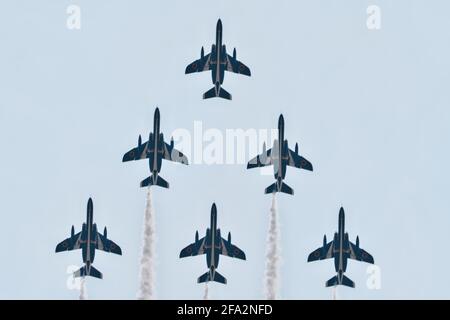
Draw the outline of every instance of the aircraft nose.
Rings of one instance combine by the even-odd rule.
[[[284,125],[284,118],[282,114],[281,113],[279,117],[279,121],[278,123],[279,127],[285,126]]]
[[[339,213],[339,218],[342,219],[344,218],[344,209],[345,208],[341,207]]]
[[[88,200],[87,209],[88,213],[91,213],[93,210],[93,202],[92,198],[89,198]]]
[[[160,108],[156,107],[154,116],[159,118],[160,112],[159,114],[159,109]]]
[[[222,29],[222,23],[220,18],[219,18],[217,23],[217,27],[218,29]]]

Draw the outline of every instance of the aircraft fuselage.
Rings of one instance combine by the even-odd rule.
[[[216,88],[217,93],[220,89],[220,85],[223,83],[225,71],[227,55],[226,51],[226,47],[222,45],[222,24],[220,20],[219,20],[216,27],[216,43],[212,46],[211,55],[211,61],[212,69],[211,67],[212,75],[212,81]]]
[[[160,131],[160,116],[159,109],[157,108],[154,115],[154,121],[153,132],[149,136],[147,151],[149,162],[149,167],[154,179],[156,180],[157,176],[161,169],[162,165],[162,157],[164,149],[164,140],[163,135]]]
[[[220,230],[217,229],[217,211],[215,205],[214,205],[211,211],[211,224],[209,229],[207,229],[206,234],[205,244],[207,265],[210,270],[210,279],[214,279],[214,273],[218,266],[219,262],[219,255],[220,253],[218,249],[220,249],[221,239]]]
[[[342,278],[343,274],[346,270],[347,265],[347,261],[350,256],[350,246],[349,242],[348,233],[345,233],[345,215],[342,209],[339,214],[339,218],[338,231],[334,236],[333,251],[335,265],[335,269],[338,274],[339,282],[342,282]]]
[[[82,232],[80,241],[81,245],[83,262],[85,263],[89,274],[90,266],[94,261],[95,255],[95,245],[96,241],[95,237],[97,233],[97,226],[93,222],[93,205],[92,200],[88,200],[86,224],[85,222],[82,227]]]
[[[276,154],[272,155],[274,162],[273,161],[274,167],[274,176],[277,181],[278,190],[282,189],[281,188],[282,181],[285,177],[286,173],[286,169],[289,157],[288,154],[288,143],[284,139],[284,119],[282,115],[280,115],[278,125],[278,143],[272,151]]]

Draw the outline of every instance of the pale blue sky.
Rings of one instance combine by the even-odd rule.
[[[122,154],[135,145],[139,134],[146,138],[152,126],[155,105],[161,109],[161,127],[167,138],[176,128],[192,129],[194,120],[202,120],[204,128],[274,128],[281,112],[285,115],[286,135],[292,147],[298,141],[301,153],[314,164],[314,173],[289,168],[286,181],[295,191],[295,196],[279,195],[282,256],[281,298],[292,299],[331,298],[331,291],[323,283],[335,274],[332,260],[307,265],[307,254],[321,245],[324,232],[329,239],[337,228],[337,215],[341,204],[346,210],[346,226],[352,241],[359,234],[362,247],[372,253],[382,272],[382,290],[373,291],[366,288],[366,264],[350,261],[346,275],[356,282],[356,289],[339,288],[339,295],[345,299],[450,298],[448,274],[450,259],[446,251],[450,222],[450,179],[448,142],[450,117],[450,39],[449,2],[445,1],[380,0],[316,1],[160,1],[74,1],[32,0],[3,2],[0,14],[0,144],[3,150],[0,165],[0,203],[2,256],[0,266],[2,277],[0,298],[78,298],[78,292],[66,290],[67,266],[81,263],[81,252],[54,254],[55,245],[69,235],[72,223],[78,231],[85,218],[87,197],[94,198],[94,218],[101,229],[107,224],[109,237],[122,246],[123,257],[98,252],[94,264],[104,275],[104,280],[88,279],[89,298],[135,298],[138,286],[138,265],[146,191],[138,183],[149,175],[147,162],[121,163]],[[193,240],[196,229],[203,235],[209,221],[211,202],[217,202],[219,226],[247,253],[247,262],[222,257],[218,270],[228,279],[228,285],[211,284],[211,298],[262,299],[265,246],[271,197],[262,192],[274,180],[238,165],[194,165],[187,167],[165,162],[161,174],[172,185],[169,190],[154,188],[157,234],[157,297],[164,299],[202,299],[203,289],[195,280],[207,270],[204,257],[179,260],[179,251]],[[230,52],[236,46],[238,58],[252,69],[252,78],[227,73],[223,87],[233,94],[232,102],[218,99],[202,100],[202,93],[212,87],[209,73],[184,75],[186,65],[199,57],[201,45],[208,52],[215,38],[215,26],[219,16],[223,21],[224,42]],[[72,3],[82,7],[82,27],[79,32],[66,29],[66,7]],[[382,11],[382,30],[370,32],[366,27],[366,7],[377,3]]]

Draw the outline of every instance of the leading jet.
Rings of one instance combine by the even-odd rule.
[[[144,187],[153,185],[157,185],[164,188],[169,188],[169,183],[160,176],[159,175],[162,165],[162,159],[168,160],[181,163],[187,165],[188,161],[187,157],[182,153],[174,148],[174,142],[172,137],[170,144],[165,143],[163,133],[160,133],[160,113],[157,107],[154,114],[154,124],[153,131],[149,135],[149,140],[143,144],[141,136],[139,134],[137,147],[132,149],[125,154],[122,161],[126,162],[135,160],[148,159],[149,163],[149,167],[152,175],[143,180],[140,184],[141,187]]]
[[[97,225],[93,221],[93,202],[91,198],[89,198],[87,206],[87,214],[86,223],[83,223],[81,231],[76,234],[75,233],[74,225],[71,229],[71,236],[60,243],[56,247],[56,252],[69,251],[81,248],[83,261],[86,264],[74,273],[74,277],[79,277],[92,276],[101,279],[103,278],[102,273],[93,267],[92,264],[94,261],[96,249],[117,254],[122,256],[122,251],[120,247],[111,240],[107,238],[107,229],[105,226],[103,235],[97,231]]]
[[[220,229],[217,229],[217,209],[214,202],[211,209],[211,221],[210,228],[207,228],[205,237],[199,239],[198,231],[196,231],[195,238],[195,242],[189,245],[180,252],[180,258],[200,255],[206,253],[206,257],[207,265],[209,269],[206,273],[199,277],[197,282],[200,283],[211,281],[215,281],[224,284],[228,283],[227,282],[226,278],[219,274],[216,269],[217,269],[219,262],[219,256],[220,254],[231,257],[237,258],[243,260],[247,260],[244,252],[236,246],[231,243],[231,233],[228,233],[228,239],[222,239]]]
[[[201,49],[200,59],[193,62],[186,67],[185,74],[195,73],[193,72],[211,71],[213,85],[215,86],[203,95],[203,99],[218,97],[231,100],[232,96],[221,86],[224,79],[225,71],[251,76],[250,69],[241,62],[236,59],[236,49],[234,48],[232,57],[226,53],[226,46],[222,44],[222,23],[219,18],[216,28],[216,43],[212,45],[211,53],[205,55],[203,46]]]
[[[347,267],[347,259],[352,259],[369,263],[374,265],[374,258],[367,252],[360,247],[358,235],[356,238],[356,244],[349,241],[349,235],[344,231],[345,219],[345,215],[344,210],[341,206],[339,213],[338,232],[334,234],[334,238],[333,241],[327,243],[326,235],[324,235],[323,242],[323,246],[312,252],[308,257],[308,262],[333,258],[337,275],[333,277],[326,282],[326,287],[342,285],[355,288],[355,283],[350,279],[344,275]]]
[[[264,142],[263,147],[263,152],[259,155],[248,162],[247,169],[266,166],[273,165],[276,182],[264,189],[266,194],[270,193],[281,192],[292,195],[294,194],[294,190],[282,181],[285,178],[287,166],[290,166],[303,169],[310,171],[313,171],[313,167],[311,163],[303,157],[299,155],[297,142],[295,146],[295,151],[288,148],[288,140],[284,140],[284,119],[282,113],[279,117],[278,126],[278,139],[275,138],[272,149],[266,150],[266,146]]]

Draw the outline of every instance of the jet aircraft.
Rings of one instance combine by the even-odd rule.
[[[326,235],[324,235],[323,242],[323,246],[312,252],[308,257],[308,262],[333,258],[337,275],[333,277],[326,282],[327,287],[339,285],[342,285],[350,287],[356,287],[353,281],[344,275],[347,267],[347,259],[352,259],[369,263],[374,264],[374,260],[371,255],[360,247],[358,235],[356,238],[356,245],[349,241],[348,233],[344,231],[345,217],[344,209],[341,206],[339,213],[338,232],[334,234],[334,238],[333,241],[327,243]]]
[[[143,187],[157,185],[164,188],[169,188],[169,183],[159,175],[162,165],[162,159],[168,160],[181,163],[187,165],[188,161],[187,157],[182,153],[174,148],[174,142],[172,137],[170,144],[165,143],[163,134],[160,131],[160,113],[157,107],[154,114],[154,126],[153,131],[149,135],[149,140],[143,144],[140,134],[138,140],[138,146],[125,153],[122,162],[126,162],[135,160],[148,159],[151,175],[142,181],[139,186]]]
[[[228,233],[228,239],[222,239],[220,229],[217,228],[217,209],[214,202],[211,209],[211,220],[210,228],[207,228],[205,237],[199,239],[198,231],[196,231],[195,242],[189,245],[180,252],[180,258],[199,255],[202,254],[206,254],[206,260],[209,270],[204,274],[199,277],[197,282],[200,283],[211,281],[215,281],[223,284],[227,283],[227,279],[217,272],[217,268],[219,263],[219,259],[220,255],[223,255],[240,259],[247,260],[244,252],[236,246],[231,243],[231,233]]]
[[[73,225],[71,229],[71,236],[60,243],[56,247],[56,252],[69,251],[77,249],[82,249],[82,258],[85,265],[74,273],[74,277],[81,277],[90,276],[102,279],[102,273],[93,267],[94,258],[96,249],[121,255],[122,253],[121,248],[111,240],[107,238],[107,230],[105,226],[103,235],[97,231],[97,225],[93,221],[93,202],[91,198],[89,198],[87,206],[87,214],[86,223],[83,223],[81,232],[76,233]]]
[[[293,195],[295,191],[285,183],[283,181],[285,177],[287,166],[290,166],[307,170],[313,171],[313,167],[311,163],[303,157],[299,155],[297,142],[295,146],[295,151],[288,148],[288,140],[284,140],[284,119],[282,113],[279,117],[278,126],[278,139],[275,138],[272,149],[266,150],[265,142],[263,145],[263,152],[259,155],[248,162],[247,169],[266,166],[273,165],[276,182],[264,189],[266,194],[270,193],[281,192]]]
[[[222,42],[222,23],[219,18],[216,28],[216,43],[212,45],[211,52],[205,55],[203,46],[201,49],[200,59],[193,62],[186,67],[185,74],[195,73],[193,72],[211,71],[212,81],[215,87],[204,93],[203,98],[204,99],[215,97],[220,97],[226,99],[231,100],[232,96],[221,86],[223,82],[225,74],[225,71],[251,76],[250,69],[241,62],[236,59],[236,49],[234,48],[232,57],[228,53],[227,55],[226,46]]]

